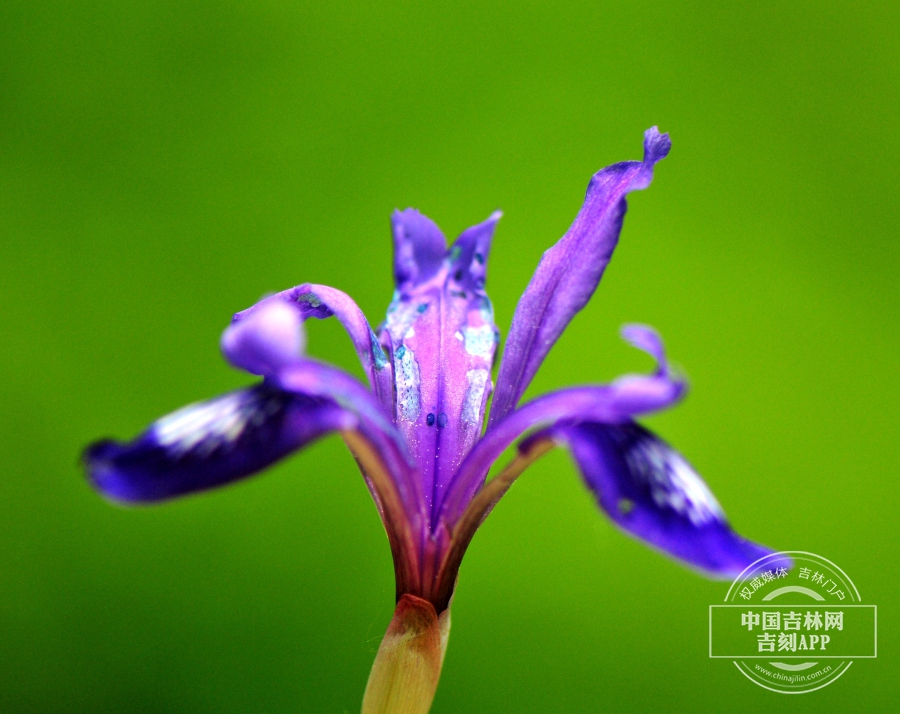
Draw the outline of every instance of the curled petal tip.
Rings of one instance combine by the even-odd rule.
[[[616,403],[620,408],[631,414],[642,413],[667,408],[684,396],[687,386],[684,378],[673,372],[667,361],[663,343],[657,332],[649,326],[634,324],[622,326],[621,335],[629,344],[651,355],[658,362],[655,374],[650,376],[636,375],[627,375],[619,378],[611,384]]]
[[[302,326],[302,320],[297,311],[283,301],[274,300],[260,306],[257,310],[234,322],[224,331],[221,340],[221,348],[226,359],[235,366],[257,375],[270,374],[299,357],[305,349],[305,332]]]
[[[646,352],[655,358],[658,364],[660,370],[665,370],[667,366],[664,346],[661,338],[655,329],[651,327],[639,324],[626,324],[621,329],[620,333],[624,340],[634,347]]]
[[[644,157],[643,162],[645,166],[652,167],[654,164],[667,156],[671,148],[671,140],[668,133],[660,133],[657,126],[653,126],[644,133]]]

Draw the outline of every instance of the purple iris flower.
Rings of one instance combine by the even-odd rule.
[[[625,326],[624,339],[655,357],[657,368],[651,375],[626,375],[608,384],[567,388],[519,405],[521,397],[556,340],[593,294],[616,246],[626,209],[625,194],[649,186],[655,164],[668,154],[671,140],[654,127],[644,134],[644,160],[614,164],[591,177],[584,205],[567,233],[545,253],[517,306],[494,387],[491,372],[500,338],[485,287],[488,257],[499,212],[463,232],[448,249],[439,227],[413,208],[392,215],[396,290],[384,323],[375,332],[350,296],[334,288],[307,283],[271,296],[235,315],[220,344],[229,363],[263,378],[259,384],[181,409],[157,421],[132,442],[101,441],[87,448],[84,459],[93,485],[112,500],[129,503],[155,502],[227,484],[255,473],[322,436],[339,431],[352,452],[378,508],[390,543],[396,575],[397,610],[374,665],[364,703],[363,712],[427,711],[437,683],[449,628],[449,610],[462,558],[477,528],[527,465],[555,446],[566,446],[599,506],[620,528],[653,547],[712,577],[731,578],[769,551],[734,534],[712,492],[680,454],[634,419],[670,407],[685,394],[685,383],[669,366],[660,337],[648,326]],[[367,386],[338,369],[305,356],[302,322],[310,318],[336,317],[345,328],[368,376]],[[491,480],[485,481],[492,464],[518,439],[517,455]]]

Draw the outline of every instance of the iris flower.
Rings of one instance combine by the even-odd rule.
[[[128,503],[156,502],[224,485],[255,473],[328,433],[338,432],[352,452],[379,511],[390,545],[396,577],[396,611],[377,654],[364,698],[363,714],[428,711],[437,685],[449,633],[451,603],[462,558],[481,523],[525,468],[553,447],[566,447],[600,508],[618,527],[654,548],[710,576],[730,578],[770,551],[735,534],[710,489],[678,452],[634,419],[670,407],[685,394],[685,381],[669,366],[660,337],[648,327],[634,325],[623,328],[624,339],[656,358],[653,374],[624,376],[608,384],[572,387],[518,403],[556,340],[593,294],[617,244],[626,208],[625,194],[649,186],[655,164],[667,155],[671,140],[654,127],[645,133],[643,160],[614,164],[592,176],[583,206],[567,233],[544,254],[515,311],[494,387],[491,373],[500,339],[484,284],[491,242],[500,212],[463,232],[448,249],[439,227],[415,209],[394,212],[392,219],[396,289],[384,323],[375,332],[349,295],[324,285],[304,284],[266,298],[235,316],[220,340],[225,358],[235,367],[263,377],[259,384],[188,406],[158,420],[131,442],[100,441],[87,448],[84,458],[92,485],[113,501]],[[304,320],[332,318],[342,323],[363,365],[369,384],[305,355]],[[514,457],[495,477],[486,479],[493,462],[518,441]]]

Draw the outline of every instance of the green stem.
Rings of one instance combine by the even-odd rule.
[[[362,714],[427,714],[436,691],[449,635],[450,623],[449,608],[438,616],[430,602],[411,595],[403,595],[397,605],[394,616],[382,641],[372,668],[362,704]]]

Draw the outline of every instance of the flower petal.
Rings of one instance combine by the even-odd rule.
[[[221,349],[227,360],[235,366],[257,375],[264,375],[273,373],[283,366],[297,359],[305,346],[305,335],[299,313],[284,301],[269,301],[239,321],[234,323],[224,331],[221,340]]]
[[[416,209],[410,208],[403,211],[395,211],[391,218],[394,243],[394,268],[395,280],[398,291],[403,292],[429,280],[441,269],[447,249],[444,235],[435,223]]]
[[[494,232],[497,224],[502,215],[502,211],[495,211],[488,219],[481,223],[467,229],[459,236],[451,247],[449,253],[449,270],[455,280],[463,289],[472,290],[481,290],[485,285],[487,264]]]
[[[451,546],[440,580],[449,583],[477,528],[525,468],[555,445],[568,445],[586,484],[595,496],[600,506],[619,527],[653,547],[712,577],[728,579],[734,578],[753,562],[774,551],[742,538],[732,530],[718,502],[701,478],[678,452],[640,425],[630,421],[620,424],[593,422],[565,422],[531,435],[520,443],[517,456],[503,471],[480,490],[452,529]],[[786,558],[780,564],[788,568],[792,564]]]
[[[744,539],[732,531],[721,507],[703,480],[680,454],[658,437],[633,421],[623,424],[584,423],[553,429],[555,439],[568,445],[587,485],[594,494],[600,506],[619,527],[648,544],[714,577],[733,578],[754,561],[773,551]]]
[[[264,383],[185,407],[155,422],[141,435],[129,444],[106,440],[94,444],[85,451],[84,460],[94,486],[112,499],[127,502],[154,502],[226,484],[254,473],[328,432],[353,428],[354,418],[330,400],[287,392]]]
[[[82,457],[92,484],[109,498],[128,503],[151,503],[219,486],[253,474],[326,433],[339,431],[355,456],[383,520],[391,547],[400,591],[409,585],[418,586],[418,536],[425,522],[415,469],[402,438],[370,391],[345,372],[310,360],[297,359],[258,385],[189,406],[155,422],[130,444],[105,440],[89,446]]]
[[[229,331],[236,330],[241,323],[274,305],[286,304],[292,307],[304,322],[308,318],[325,319],[333,316],[338,319],[350,337],[373,389],[381,402],[390,411],[393,407],[393,377],[389,359],[362,312],[353,300],[345,293],[329,286],[306,283],[266,298],[249,308],[234,315],[232,324],[223,337],[223,349],[227,358],[236,366],[258,374],[262,373],[249,368],[239,356],[228,349]],[[272,338],[255,338],[251,344],[272,342]],[[270,329],[268,320],[261,320],[257,323],[261,329]],[[251,360],[250,367],[258,366]],[[286,345],[282,352],[287,352]]]
[[[330,431],[358,432],[382,461],[411,517],[420,510],[414,466],[402,436],[369,391],[354,378],[338,369],[307,359],[297,359],[257,385],[185,407],[153,423],[143,434],[126,444],[106,440],[88,448],[84,456],[94,485],[112,498],[127,501],[154,501],[215,487],[254,473]]]
[[[491,304],[483,290],[486,262],[493,232],[500,215],[495,213],[485,221],[464,231],[446,254],[440,269],[423,282],[403,283],[388,309],[384,331],[390,341],[396,388],[395,420],[420,467],[421,489],[427,507],[434,518],[438,513],[446,488],[460,462],[480,437],[487,402],[492,390],[491,371],[498,338]],[[421,214],[413,212],[415,217],[426,220]]]
[[[714,577],[734,577],[755,560],[772,552],[733,533],[713,493],[680,454],[656,436],[633,421],[634,416],[672,406],[684,393],[684,383],[669,369],[661,339],[650,327],[627,325],[622,334],[631,344],[652,354],[659,361],[656,371],[650,376],[627,375],[606,386],[572,388],[542,396],[512,412],[485,435],[463,463],[450,487],[441,516],[451,534],[452,545],[440,578],[441,593],[450,593],[449,584],[476,529],[525,468],[555,445],[568,445],[585,481],[603,509],[621,528],[656,548]],[[519,444],[516,458],[498,475],[484,485],[484,478],[492,463],[524,432],[537,429]]]
[[[410,519],[418,521],[421,514],[421,501],[418,477],[416,467],[401,433],[369,391],[352,376],[336,368],[310,360],[301,360],[281,370],[273,377],[272,382],[287,392],[329,399],[355,417],[354,429],[363,441],[370,445],[386,470]]]
[[[544,254],[536,271],[517,306],[501,364],[489,421],[490,429],[515,407],[544,359],[575,314],[585,306],[596,288],[617,243],[626,209],[625,195],[631,191],[646,188],[651,182],[654,164],[666,156],[670,147],[670,138],[653,127],[645,133],[643,162],[623,162],[606,168],[594,175],[589,184],[584,205],[567,233]]]

